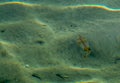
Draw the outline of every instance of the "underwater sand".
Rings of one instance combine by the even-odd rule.
[[[59,1],[61,0],[32,0],[21,0],[25,2],[9,2],[1,0],[0,7],[0,83],[120,83],[120,8],[120,1],[118,0],[111,1],[107,0],[99,1],[101,0],[72,0],[67,2],[67,0]],[[86,46],[90,48],[90,52],[83,50]],[[79,37],[83,37],[80,40]],[[105,5],[98,5],[103,4]]]

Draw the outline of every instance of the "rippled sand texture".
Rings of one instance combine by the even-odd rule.
[[[48,5],[36,4],[32,4],[16,2],[11,2],[7,3],[1,3],[0,6],[0,83],[120,83],[120,10],[111,9],[104,6],[92,5],[62,6]],[[84,58],[85,52],[81,46],[77,42],[79,35],[85,38],[86,42],[89,43],[91,50],[91,54]]]

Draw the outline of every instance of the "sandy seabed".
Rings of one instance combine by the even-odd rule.
[[[66,0],[62,2],[57,4],[58,3],[51,4],[50,2],[46,3],[44,2],[40,3],[40,1],[35,3],[19,2],[4,2],[4,1],[0,3],[0,83],[120,83],[120,10],[117,8],[120,8],[118,5],[114,5],[115,1],[112,5],[112,2],[107,4],[112,7],[118,7],[113,9],[103,5],[94,5],[86,4],[75,5],[71,5],[73,0],[66,5],[62,5]],[[85,50],[88,46],[90,50]],[[120,2],[119,0],[116,0],[116,3]],[[103,0],[105,4],[107,0]]]

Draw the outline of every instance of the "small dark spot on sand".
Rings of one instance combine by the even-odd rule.
[[[60,74],[56,74],[56,76],[62,79],[64,79],[64,77]]]
[[[37,44],[41,44],[41,45],[45,43],[44,41],[40,40],[36,41]]]
[[[114,63],[117,64],[118,62],[119,60],[120,62],[120,57],[116,58],[115,57]]]
[[[32,77],[36,78],[40,80],[41,80],[41,77],[36,74],[32,74]]]
[[[70,27],[76,27],[78,26],[74,24],[72,25],[71,23]]]
[[[72,27],[74,25],[69,25]]]
[[[1,33],[4,33],[5,31],[6,30],[1,30]]]

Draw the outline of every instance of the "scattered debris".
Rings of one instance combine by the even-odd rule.
[[[36,74],[32,74],[32,76],[40,80],[41,80],[41,77]]]
[[[62,79],[68,78],[68,76],[66,76],[59,74],[57,74],[55,75]]]

